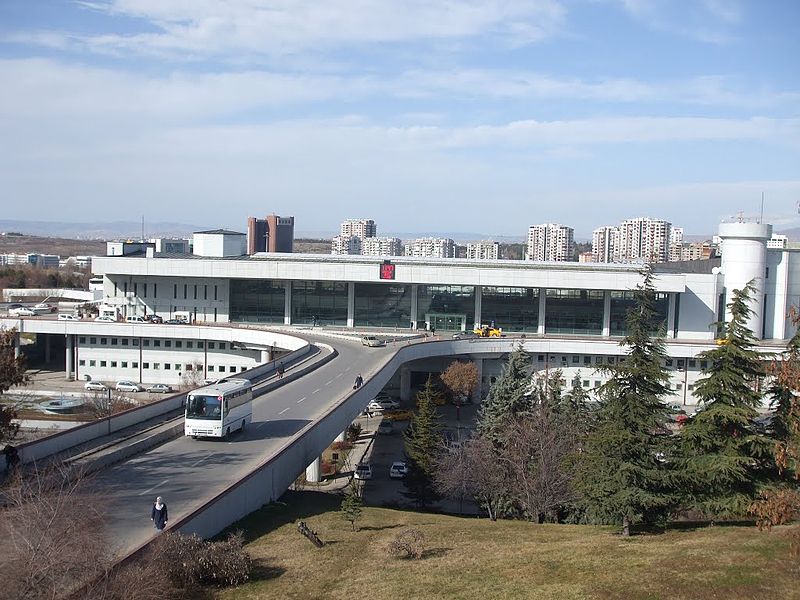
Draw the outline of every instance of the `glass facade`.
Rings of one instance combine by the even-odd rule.
[[[409,328],[411,324],[411,295],[412,289],[409,285],[355,283],[354,320],[356,326]]]
[[[601,335],[602,331],[604,307],[604,292],[599,290],[555,289],[546,289],[545,334]]]
[[[314,316],[318,325],[330,325],[347,326],[348,283],[340,282],[310,281],[292,281],[291,315],[293,324],[312,324]]]
[[[475,306],[475,286],[447,285],[419,285],[417,289],[418,304],[417,317],[418,327],[423,327],[426,322],[437,329],[442,330],[455,330],[470,329],[474,326]]]
[[[539,309],[539,288],[501,287],[482,287],[482,293],[481,308],[482,322],[486,324],[494,323],[505,331],[516,332],[536,332],[538,327]]]
[[[230,321],[235,322],[251,322],[284,323],[285,301],[285,282],[270,280],[230,279]]]
[[[628,311],[633,308],[635,304],[633,291],[610,291],[611,298],[610,315],[610,335],[615,336],[622,336],[627,335],[626,318]],[[656,309],[659,326],[659,330],[652,333],[666,336],[666,331],[669,306],[669,296],[665,293],[656,293]]]

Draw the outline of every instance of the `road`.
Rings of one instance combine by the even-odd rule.
[[[370,372],[385,361],[395,350],[391,348],[365,348],[357,341],[342,340],[334,343],[339,355],[325,365],[254,400],[253,405],[253,422],[244,433],[233,434],[228,440],[198,440],[182,437],[112,467],[94,476],[93,485],[100,495],[108,513],[109,533],[112,549],[119,554],[132,549],[147,541],[154,533],[150,520],[151,506],[156,496],[161,495],[167,503],[171,522],[201,505],[205,501],[242,477],[263,461],[285,441],[351,391],[356,374],[360,371],[366,380]],[[303,336],[313,342],[330,343],[330,339]]]

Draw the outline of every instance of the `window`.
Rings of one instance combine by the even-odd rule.
[[[183,288],[183,298],[186,299],[188,298],[188,285],[186,284],[184,284]]]
[[[596,356],[595,359],[595,364],[597,365],[602,364],[603,358],[602,356]]]
[[[121,341],[121,345],[124,346],[128,346],[129,344],[129,340],[126,338],[122,338]]]
[[[134,297],[138,296],[138,283],[134,282],[133,285],[133,293]]]
[[[121,361],[121,368],[128,368],[128,362],[126,361]]]
[[[111,361],[110,363],[110,367],[112,368],[116,368],[117,366],[117,361]]]
[[[217,285],[214,285],[214,299],[215,301],[218,300]]]
[[[673,365],[673,360],[671,359],[666,359],[665,362],[665,366],[668,367],[672,367]]]
[[[116,338],[111,338],[111,345],[113,346],[117,346],[118,344],[118,339]]]
[[[142,365],[143,369],[149,369],[149,362],[143,362]]]
[[[219,342],[219,348],[220,350],[224,350],[226,347],[225,343],[223,342]]]
[[[579,364],[580,362],[580,356],[576,355],[573,355],[572,358],[572,364]]]
[[[175,347],[178,348],[182,348],[182,344],[183,345],[181,340],[176,340],[175,343]]]
[[[601,385],[601,381],[599,380],[595,380],[594,383],[594,388],[599,388]]]
[[[164,343],[164,347],[169,348],[172,346],[172,341],[170,340],[165,340]]]
[[[139,365],[138,361],[133,361],[131,364],[132,368],[136,369],[140,366]]]
[[[173,294],[173,298],[176,299],[177,299],[177,291],[178,285],[176,284],[178,283],[174,284]]]
[[[106,338],[100,338],[100,344],[103,345],[108,345],[108,339]]]
[[[81,359],[78,362],[79,366],[85,366],[85,360]]]
[[[215,349],[215,343],[213,342],[208,342],[207,346],[209,350],[210,349]]]
[[[608,364],[615,364],[616,360],[614,356],[609,356],[607,359]]]
[[[207,300],[208,298],[208,285],[204,285],[204,298],[202,299]]]
[[[157,285],[155,282],[153,285],[153,297],[156,298],[157,296]]]
[[[229,372],[234,373],[236,372],[236,367],[234,366],[229,366]]]
[[[181,365],[177,363],[175,365],[174,363],[174,368],[176,371],[180,371],[181,367]]]
[[[140,346],[139,345],[139,340],[140,339],[136,338],[132,340],[132,345],[136,347]]]
[[[188,371],[192,371],[193,369],[193,368],[192,364],[186,364],[185,366],[185,370]]]
[[[79,336],[78,340],[79,342],[79,344],[84,344],[86,343],[86,339],[85,336]]]
[[[246,369],[246,367],[244,366],[240,366],[240,372],[244,372]]]
[[[193,287],[193,299],[196,300],[198,296],[197,293],[197,286],[196,283]]]
[[[171,370],[171,364],[169,363],[165,363],[164,365],[164,369],[167,370]]]
[[[703,370],[707,369],[708,363],[709,362],[705,360],[701,360],[703,361],[700,361],[700,368]]]
[[[677,362],[677,367],[681,369],[684,368],[685,362],[685,360],[683,359],[678,359]]]
[[[193,342],[191,341],[187,341],[186,344],[186,348],[189,349],[193,348]]]
[[[91,367],[95,367],[96,365],[96,361],[94,360],[90,360],[89,362],[89,366]]]
[[[143,283],[143,297],[146,298],[147,296],[147,283]]]
[[[128,284],[129,283],[125,282],[123,284],[123,292],[124,296],[127,296],[128,292]]]
[[[589,388],[590,386],[590,380],[583,380],[582,382],[582,386],[585,388]]]
[[[207,370],[208,368],[208,372],[214,372],[214,366],[212,365],[208,365]]]
[[[144,339],[143,342],[142,341],[144,347],[149,347],[150,345],[150,340],[148,339]]]
[[[196,344],[198,349],[202,349],[204,345],[204,342],[202,341],[198,341]]]
[[[690,368],[696,368],[696,360],[692,359],[691,358],[688,362],[689,369]]]
[[[106,367],[107,365],[107,361],[101,359],[99,367]]]
[[[583,363],[586,367],[587,366],[591,365],[591,356],[584,356],[583,359]]]
[[[153,369],[156,370],[160,370],[160,363],[153,363]]]
[[[97,338],[95,337],[90,337],[89,339],[89,343],[93,345],[96,345],[97,343]]]
[[[676,386],[676,390],[680,391],[681,390],[683,389],[683,384],[681,383],[677,383]]]
[[[694,384],[689,384],[687,387],[688,390],[690,391],[694,390],[695,386]]]
[[[153,343],[154,347],[160,347],[161,345],[161,341],[160,339],[156,339],[152,341],[154,342]]]

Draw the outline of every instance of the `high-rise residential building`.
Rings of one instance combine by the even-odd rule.
[[[594,262],[603,263],[607,263],[614,262],[614,257],[615,249],[618,244],[619,234],[618,228],[613,226],[603,226],[593,231],[592,238],[592,252]]]
[[[361,254],[373,256],[400,256],[404,253],[401,239],[392,237],[366,237],[361,240]]]
[[[781,234],[772,234],[771,238],[767,242],[767,249],[784,249],[788,247],[788,236]]]
[[[684,230],[682,227],[671,227],[670,233],[669,252],[669,262],[681,261],[683,244]]]
[[[537,261],[572,261],[574,246],[574,232],[573,228],[558,224],[551,224],[535,225],[530,227],[528,233],[528,240],[525,259]]]
[[[362,253],[362,240],[360,237],[349,235],[339,235],[332,238],[331,254],[336,255],[358,255]]]
[[[445,238],[418,238],[405,245],[404,256],[443,258],[451,258],[455,257],[455,244],[454,240]]]
[[[341,223],[340,230],[340,236],[353,236],[361,238],[362,240],[369,237],[376,237],[377,229],[375,222],[371,219],[348,219]]]
[[[466,258],[469,259],[496,260],[499,256],[499,243],[491,240],[483,240],[478,242],[468,243],[466,250]]]
[[[614,262],[630,262],[641,261],[649,263],[667,262],[669,258],[670,232],[672,225],[668,221],[646,218],[637,218],[623,221],[619,227],[619,233],[618,244],[614,251]]]
[[[248,217],[247,236],[247,253],[251,255],[260,252],[284,252],[289,253],[293,252],[294,217],[283,217],[273,214],[263,219]]]

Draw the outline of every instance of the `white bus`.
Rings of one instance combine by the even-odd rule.
[[[185,435],[194,437],[225,437],[237,429],[244,430],[247,423],[252,422],[252,383],[245,379],[222,379],[213,384],[191,391],[187,396],[185,412]]]

